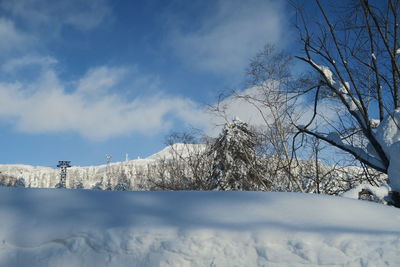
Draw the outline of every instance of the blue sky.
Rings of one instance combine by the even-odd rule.
[[[0,164],[17,163],[50,166],[54,167],[58,160],[71,160],[73,165],[85,165],[102,164],[106,153],[111,154],[113,162],[123,160],[127,152],[131,158],[145,157],[163,148],[166,135],[172,131],[184,130],[193,127],[212,134],[216,121],[206,111],[206,105],[215,103],[221,90],[243,88],[245,79],[245,72],[251,58],[267,43],[273,43],[280,47],[287,47],[291,42],[293,34],[290,28],[290,10],[283,1],[271,0],[162,1],[152,0],[143,1],[71,0],[60,1],[44,0],[1,0],[0,8]]]

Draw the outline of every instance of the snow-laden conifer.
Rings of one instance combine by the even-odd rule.
[[[210,149],[210,153],[213,157],[213,170],[210,179],[211,189],[220,190],[244,190],[267,189],[267,184],[263,177],[262,170],[259,160],[256,154],[257,137],[249,128],[248,124],[243,122],[236,118],[232,122],[225,125],[223,130]]]

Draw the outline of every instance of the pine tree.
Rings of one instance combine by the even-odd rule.
[[[83,185],[82,181],[80,181],[75,184],[75,189],[84,189],[84,185]]]
[[[112,183],[111,184],[111,180],[112,179],[108,178],[107,183],[105,189],[105,190],[109,191],[113,190]]]
[[[115,191],[123,191],[130,190],[131,188],[131,182],[128,178],[125,173],[121,173],[118,177],[118,181],[114,188]]]
[[[3,177],[0,177],[0,186],[6,186],[7,185],[6,181],[5,176],[1,176]]]
[[[90,189],[95,190],[103,190],[103,186],[102,182],[98,182]]]
[[[256,154],[257,137],[249,128],[248,124],[242,122],[238,119],[234,119],[232,123],[227,123],[222,132],[211,147],[210,155],[213,154],[213,170],[210,179],[211,189],[222,190],[252,190],[267,189],[267,183],[263,177],[262,166]]]
[[[21,178],[16,179],[14,183],[14,187],[23,187],[27,186],[25,184],[25,179],[23,177],[19,177]]]

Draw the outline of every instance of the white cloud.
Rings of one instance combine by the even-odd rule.
[[[246,89],[238,93],[241,97],[234,95],[225,98],[218,105],[221,111],[219,115],[214,113],[208,115],[205,127],[207,134],[214,136],[218,135],[223,125],[227,122],[231,122],[236,117],[249,124],[258,127],[267,127],[267,124],[273,123],[273,119],[272,112],[275,112],[276,115],[284,115],[279,112],[279,106],[273,111],[267,106],[262,104],[262,102],[266,95],[264,91],[266,88],[255,86]],[[308,99],[304,94],[287,103],[281,103],[284,105],[286,104],[293,105],[293,109],[290,115],[292,120],[299,125],[304,125],[308,124],[313,116],[314,110],[314,106],[313,99]],[[327,121],[336,121],[341,114],[338,114],[337,107],[337,103],[330,101],[320,101],[318,107],[318,116],[315,118],[311,127],[317,127],[322,130],[328,128]],[[246,100],[243,96],[248,96],[250,100]],[[259,101],[254,101],[255,99]],[[282,111],[284,110],[282,106]]]
[[[48,56],[37,56],[27,55],[29,56],[25,56],[11,59],[5,62],[1,67],[2,70],[6,72],[13,72],[22,68],[32,66],[38,66],[46,68],[51,66],[57,63],[58,62],[55,58]]]
[[[25,46],[29,45],[30,41],[31,43],[33,39],[26,34],[18,30],[13,22],[13,21],[3,18],[0,17],[0,52],[2,53],[6,53],[15,50],[21,49],[21,47],[25,47]]]
[[[122,68],[111,68],[104,66],[103,66],[89,70],[85,76],[79,80],[76,92],[88,96],[100,96],[106,93],[118,83],[129,70]]]
[[[42,0],[6,0],[0,2],[0,7],[16,17],[21,19],[31,27],[36,27],[38,28],[51,26],[52,29],[60,30],[58,29],[64,25],[70,25],[82,30],[89,30],[99,25],[111,12],[106,0],[72,0],[64,1]]]
[[[267,43],[279,44],[282,48],[289,39],[286,24],[288,20],[287,16],[284,12],[284,1],[249,0],[251,1],[229,0],[218,0],[216,6],[217,11],[213,14],[207,14],[203,19],[198,29],[190,32],[180,30],[176,24],[172,26],[170,39],[177,52],[187,63],[203,70],[213,71],[232,75],[240,73],[247,67],[251,58]]]
[[[75,88],[67,92],[64,84],[52,68],[43,68],[41,75],[35,82],[25,83],[20,82],[10,83],[0,83],[0,119],[5,120],[18,130],[27,133],[75,132],[89,139],[96,140],[103,140],[113,137],[135,133],[139,133],[147,135],[155,134],[180,124],[203,129],[208,135],[217,136],[223,124],[237,116],[252,125],[266,127],[264,119],[258,110],[246,100],[229,97],[223,100],[220,105],[225,107],[226,118],[219,117],[212,113],[208,112],[206,108],[187,98],[168,95],[161,93],[128,99],[121,89],[142,91],[146,88],[159,85],[158,79],[151,79],[148,75],[141,74],[136,68],[132,70],[128,68],[101,66],[91,69],[75,82]],[[312,105],[304,98],[300,98],[297,104],[297,112],[302,114],[303,122],[308,121],[312,114]],[[243,95],[257,96],[260,92],[257,87],[251,87],[242,92]],[[320,110],[332,119],[336,114],[328,109]],[[263,109],[264,115],[268,120],[269,116],[268,109]],[[127,76],[131,79],[126,82]],[[136,84],[134,80],[140,80]],[[155,85],[151,83],[155,80]],[[130,83],[134,87],[129,87]],[[320,107],[324,109],[324,104]]]
[[[136,132],[143,133],[147,135],[156,134],[160,131],[172,126],[178,121],[200,127],[206,124],[206,118],[201,107],[192,101],[182,98],[160,94],[146,97],[138,97],[132,100],[128,100],[120,95],[110,93],[101,95],[95,98],[87,96],[86,92],[94,92],[98,89],[105,90],[117,85],[122,76],[118,75],[122,69],[105,67],[90,70],[78,83],[77,88],[73,93],[66,93],[63,83],[59,79],[54,71],[50,69],[43,72],[41,77],[34,83],[29,85],[18,83],[0,83],[0,118],[9,120],[20,131],[30,133],[42,133],[71,131],[76,132],[90,139],[100,140]]]

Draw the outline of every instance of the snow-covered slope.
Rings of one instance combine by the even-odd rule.
[[[101,182],[105,183],[108,178],[111,177],[111,183],[114,187],[119,177],[123,175],[131,179],[131,183],[134,188],[139,189],[136,185],[138,181],[134,179],[142,176],[141,174],[146,172],[146,168],[150,165],[155,164],[159,160],[171,158],[174,153],[185,157],[191,153],[205,150],[205,145],[185,144],[175,144],[165,148],[161,151],[152,155],[147,158],[112,163],[108,166],[104,164],[96,166],[74,166],[68,169],[67,176],[67,188],[74,188],[78,183],[82,183],[83,187],[89,189],[93,187],[97,182]],[[34,166],[18,164],[0,164],[0,174],[7,175],[16,178],[24,178],[27,187],[50,188],[54,188],[60,179],[59,174],[59,170],[47,167],[39,166]]]
[[[172,155],[179,155],[182,157],[187,157],[192,154],[195,153],[204,152],[206,148],[206,145],[200,144],[189,144],[177,143],[166,147],[162,150],[148,157],[147,159],[154,160],[168,159],[172,157],[174,156]]]
[[[295,193],[233,192],[124,192],[48,189],[0,188],[0,266],[286,266],[400,266],[400,210],[374,203],[337,197]]]
[[[112,182],[114,186],[119,175],[123,174],[129,177],[136,177],[138,173],[143,171],[149,164],[154,164],[156,159],[148,158],[146,159],[139,159],[121,162],[110,163],[109,168],[106,164],[94,166],[74,166],[68,169],[67,176],[67,188],[73,188],[76,183],[82,183],[85,188],[92,188],[97,182],[105,180],[108,176],[114,178]],[[16,178],[24,178],[27,187],[54,188],[60,179],[59,170],[47,167],[39,166],[34,166],[18,164],[0,164],[0,173],[6,175]]]

